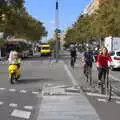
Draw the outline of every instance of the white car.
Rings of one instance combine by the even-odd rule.
[[[110,52],[109,53],[112,59],[112,60],[111,64],[110,61],[108,64],[112,71],[113,70],[116,68],[120,68],[120,50],[114,50]]]

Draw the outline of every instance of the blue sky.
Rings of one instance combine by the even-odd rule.
[[[43,22],[48,32],[49,32],[48,37],[49,38],[53,37],[52,36],[52,34],[55,28],[55,6],[56,0],[25,0],[25,6],[27,10],[29,13],[30,14],[35,18]],[[59,4],[59,18],[60,28],[63,30],[67,29],[67,27],[71,26],[77,19],[80,14],[84,9],[86,5],[91,1],[89,0],[58,0],[60,1]]]

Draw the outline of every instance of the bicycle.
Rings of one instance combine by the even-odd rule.
[[[84,64],[84,73],[87,79],[87,82],[90,81],[90,85],[92,85],[92,67],[90,65]]]

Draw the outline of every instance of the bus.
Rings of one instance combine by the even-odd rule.
[[[5,54],[8,58],[10,51],[14,50],[17,51],[20,58],[24,58],[29,56],[29,48],[25,42],[17,41],[7,41],[5,44],[4,42]]]

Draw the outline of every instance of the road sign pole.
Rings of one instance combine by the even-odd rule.
[[[59,41],[58,36],[59,22],[59,4],[58,0],[56,0],[56,21],[55,19],[56,23],[56,32],[55,30],[56,34],[56,62],[58,62],[59,54]]]

